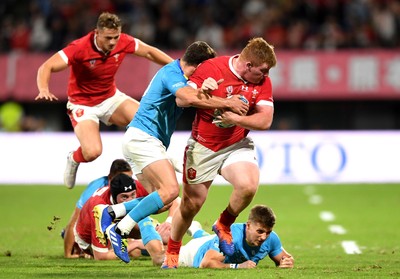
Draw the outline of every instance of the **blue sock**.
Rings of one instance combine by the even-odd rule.
[[[137,223],[146,217],[157,212],[160,209],[164,207],[164,204],[161,199],[157,191],[151,193],[140,201],[139,204],[130,211],[129,211],[128,215]]]
[[[124,207],[125,205],[126,212],[130,212],[132,209],[136,207],[143,198],[138,198],[131,200],[123,203]]]

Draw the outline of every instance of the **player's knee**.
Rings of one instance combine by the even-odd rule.
[[[99,157],[102,153],[102,149],[101,147],[99,148],[94,147],[94,148],[87,149],[82,151],[83,154],[86,161],[90,162],[93,161]]]

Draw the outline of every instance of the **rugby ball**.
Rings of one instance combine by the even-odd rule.
[[[217,117],[221,115],[222,111],[223,110],[217,109],[215,109],[214,112],[214,118],[212,122],[214,124],[218,127],[221,128],[229,128],[235,126],[234,124],[225,124],[218,119]],[[239,96],[240,100],[247,104],[249,103],[247,99],[242,95]],[[226,98],[231,98],[232,96],[233,95],[229,96]]]

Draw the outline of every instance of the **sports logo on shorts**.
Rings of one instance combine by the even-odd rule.
[[[82,108],[78,108],[80,109],[77,109],[75,115],[76,113],[76,117],[82,117],[84,114],[84,110]]]
[[[197,171],[195,169],[191,168],[190,167],[187,171],[187,175],[189,179],[195,179],[196,177]]]

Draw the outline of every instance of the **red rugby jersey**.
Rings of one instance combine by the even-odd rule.
[[[127,53],[133,54],[137,48],[137,43],[134,37],[121,32],[120,38],[115,48],[107,55],[97,49],[94,43],[94,30],[85,36],[72,42],[59,52],[64,59],[67,58],[67,62],[70,67],[70,74],[67,93],[69,101],[75,104],[80,104],[88,106],[94,106],[102,102],[116,93],[115,75]]]
[[[226,56],[221,56],[206,61],[199,65],[194,74],[190,77],[190,81],[195,83],[199,88],[207,77],[213,77],[216,81],[223,79],[225,80],[219,85],[218,89],[211,92],[211,94],[220,97],[225,98],[231,95],[241,94],[249,101],[249,112],[261,101],[273,106],[272,87],[270,79],[267,76],[261,84],[253,84],[244,82],[233,68],[232,63],[232,59],[237,56],[230,57]],[[196,115],[192,125],[192,134],[193,138],[203,145],[212,150],[217,151],[238,142],[247,136],[249,130],[238,126],[234,126],[229,128],[220,128],[213,124],[214,114],[214,109],[198,109],[196,111]]]

